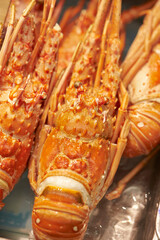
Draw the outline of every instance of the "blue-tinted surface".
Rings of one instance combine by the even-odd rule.
[[[27,177],[27,172],[25,172],[18,183],[17,183],[15,187],[8,197],[4,200],[5,205],[4,207],[0,212],[0,231],[6,229],[9,231],[12,231],[25,233],[29,233],[31,229],[31,211],[33,206],[34,196],[32,191],[30,188],[29,183]]]

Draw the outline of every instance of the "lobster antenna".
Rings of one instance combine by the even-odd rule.
[[[26,18],[26,17],[35,5],[36,4],[36,0],[32,0],[27,7],[23,12],[13,32],[9,43],[5,59],[4,58],[3,67],[6,64],[8,57],[12,49],[12,47],[19,32]]]
[[[99,33],[100,35],[104,26],[104,24],[106,17],[107,10],[109,9],[110,0],[101,0],[100,4],[99,5],[99,6],[95,20],[93,27],[93,31]]]
[[[118,86],[119,88],[120,76],[119,60],[120,56],[120,44],[119,33],[120,29],[121,9],[121,1],[123,0],[113,0],[112,5],[112,13],[110,25],[109,30],[107,34],[107,45],[106,52],[105,69],[105,73],[103,77],[104,85],[109,86],[112,90],[113,98],[117,94]],[[114,75],[114,80],[113,78]]]
[[[41,23],[40,32],[41,33],[47,19],[47,13],[48,5],[48,1],[46,0],[44,0],[43,11],[42,19]]]
[[[145,64],[148,58],[149,53],[146,48],[146,44],[144,46],[144,42],[146,43],[146,38],[149,36],[145,34],[151,31],[149,30],[152,30],[150,41],[148,41],[149,47],[148,49],[151,49],[159,40],[160,33],[159,35],[160,29],[159,25],[160,21],[159,16],[156,12],[159,12],[160,6],[160,2],[159,0],[148,14],[149,15],[145,17],[144,22],[139,31],[135,39],[130,48],[129,52],[128,52],[126,57],[121,66],[122,68],[122,72],[121,76],[122,76],[125,87],[127,87],[131,80],[134,76],[137,71]],[[151,19],[152,17],[152,23],[148,24]]]
[[[101,0],[93,25],[89,36],[87,40],[82,42],[81,49],[81,54],[78,61],[81,62],[81,60],[84,61],[83,68],[84,70],[85,68],[85,74],[83,74],[83,79],[86,79],[86,76],[89,84],[92,85],[93,79],[94,77],[92,73],[91,68],[96,70],[96,67],[92,60],[96,58],[97,52],[99,55],[100,50],[99,46],[101,41],[101,37],[103,30],[106,18],[109,11],[110,5],[111,0]],[[85,54],[88,59],[88,53],[91,60],[90,65],[92,67],[88,68],[87,64],[84,60],[84,56]],[[70,83],[70,87],[73,86],[76,80],[76,78],[72,75]],[[89,55],[88,51],[86,52],[85,48],[86,44],[89,44],[90,53]],[[98,47],[97,46],[97,41],[99,42]],[[75,67],[75,71],[73,74],[77,71]],[[93,39],[96,39],[96,41],[93,41]],[[77,72],[77,74],[81,74],[79,73]],[[81,81],[83,81],[82,78]]]
[[[94,87],[98,87],[100,85],[101,75],[103,68],[105,57],[105,48],[106,44],[107,32],[110,20],[111,10],[110,11],[106,20],[102,36],[101,48],[101,52],[98,66],[95,80]]]
[[[77,46],[77,47],[72,57],[72,59],[65,71],[63,75],[58,84],[58,85],[53,91],[52,97],[50,99],[50,107],[52,111],[52,112],[56,111],[58,103],[58,97],[60,93],[64,90],[64,86],[66,86],[68,81],[68,76],[70,75],[71,71],[73,68],[76,58],[76,57],[79,52],[79,50],[81,46],[81,41]]]
[[[15,7],[13,3],[11,6],[11,11],[9,23],[7,29],[7,31],[5,37],[0,53],[0,74],[2,70],[4,65],[4,59],[7,52],[10,39],[11,35],[13,31],[13,26],[15,18]]]
[[[59,0],[59,1],[55,9],[54,14],[51,21],[50,26],[51,27],[55,25],[58,20],[59,17],[61,13],[64,3],[66,0]]]
[[[37,41],[34,49],[31,56],[30,60],[28,64],[28,72],[31,72],[34,67],[35,63],[35,60],[37,56],[39,50],[43,41],[44,36],[49,25],[51,21],[53,14],[55,6],[56,0],[52,0],[50,7],[50,11],[49,12],[48,17],[43,26],[43,30],[42,28],[41,33]]]

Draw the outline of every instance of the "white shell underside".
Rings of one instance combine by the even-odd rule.
[[[84,204],[88,205],[89,207],[91,204],[91,198],[88,192],[82,183],[79,182],[71,178],[63,176],[52,176],[47,178],[42,182],[40,183],[36,191],[38,195],[41,195],[46,188],[50,186],[54,187],[58,187],[63,189],[69,189],[77,191],[81,194]]]

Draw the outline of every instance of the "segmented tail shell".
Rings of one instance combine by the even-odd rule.
[[[128,138],[128,142],[127,147],[124,154],[128,157],[134,157],[140,155],[145,155],[149,153],[153,148],[155,148],[160,141],[160,104],[157,102],[144,102],[134,105],[129,108],[129,117],[131,121],[131,131]]]
[[[45,239],[49,240],[52,239],[59,240],[57,239],[78,240],[83,239],[84,234],[87,227],[89,212],[88,206],[79,204],[76,204],[59,201],[55,201],[44,196],[40,196],[40,197],[35,198],[34,209],[33,207],[32,218],[32,222],[34,234],[37,240],[38,239]]]

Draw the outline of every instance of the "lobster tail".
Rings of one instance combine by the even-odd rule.
[[[62,201],[58,201],[56,194],[54,194],[50,197],[43,196],[36,197],[32,214],[32,222],[34,234],[37,239],[45,239],[50,240],[57,239],[78,240],[82,239],[86,230],[89,216],[89,210],[87,205],[79,204],[75,204],[71,202],[64,201],[64,197]]]

